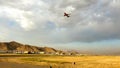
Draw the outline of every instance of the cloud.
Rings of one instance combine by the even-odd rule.
[[[3,27],[4,30],[6,26],[8,28],[7,30],[9,35],[5,38],[13,39],[10,36],[13,34],[17,37],[16,40],[32,42],[39,41],[37,42],[48,43],[61,43],[80,42],[91,42],[107,40],[116,39],[120,39],[120,34],[119,30],[120,24],[119,25],[120,13],[120,9],[119,11],[120,4],[119,6],[120,2],[119,0],[58,0],[28,0],[30,1],[24,0],[19,0],[21,1],[13,0],[14,1],[6,0],[0,0],[0,16],[1,22],[0,20],[1,25],[5,25]],[[70,13],[70,16],[72,17],[68,18],[64,17],[63,14],[65,12]],[[7,23],[11,23],[12,24],[9,24]],[[6,24],[2,24],[5,23],[6,23]],[[12,28],[12,32],[11,30]]]
[[[30,15],[30,13],[28,12],[23,11],[25,10],[19,10],[21,9],[14,8],[7,6],[1,6],[0,9],[1,10],[0,13],[1,15],[0,16],[2,17],[16,21],[16,23],[20,25],[20,26],[26,30],[32,29],[34,25],[34,24],[30,19],[26,17],[26,15]],[[8,22],[9,22],[9,21],[8,20]]]

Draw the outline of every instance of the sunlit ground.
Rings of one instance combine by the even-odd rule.
[[[5,62],[10,62],[23,63],[37,65],[44,65],[48,66],[51,65],[52,67],[53,68],[120,68],[120,56],[56,56],[40,55],[0,55],[1,57],[0,62],[4,61]]]

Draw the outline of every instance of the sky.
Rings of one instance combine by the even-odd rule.
[[[8,41],[13,41],[13,40],[21,43],[30,44],[40,46],[45,46],[54,47],[60,49],[76,49],[81,51],[92,52],[104,52],[102,53],[109,52],[109,53],[116,52],[114,53],[120,52],[120,25],[120,0],[18,0],[0,0],[0,40],[1,42]],[[64,12],[70,14],[70,18],[64,17],[64,16]]]

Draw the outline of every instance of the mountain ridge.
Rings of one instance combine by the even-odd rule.
[[[39,52],[41,51],[46,52],[56,52],[60,51],[50,47],[43,47],[35,46],[27,44],[22,44],[18,42],[14,41],[10,41],[12,42],[0,42],[0,50],[3,51],[10,51],[8,50],[15,51],[26,51]]]

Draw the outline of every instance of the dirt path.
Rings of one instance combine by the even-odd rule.
[[[47,66],[42,66],[34,65],[26,64],[22,64],[10,62],[0,62],[0,68],[50,68]]]

